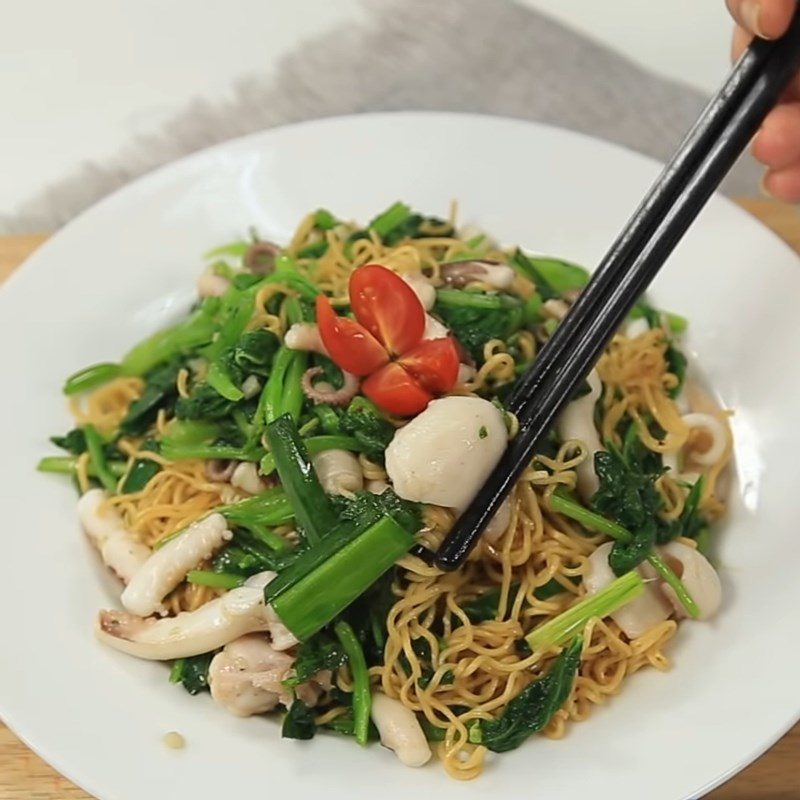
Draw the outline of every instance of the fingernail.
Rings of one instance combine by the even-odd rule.
[[[769,173],[765,172],[760,181],[759,186],[760,191],[763,196],[772,199],[776,199],[772,193],[768,188],[766,183],[769,175]]]
[[[761,7],[759,0],[744,0],[740,7],[740,13],[743,21],[748,29],[758,36],[763,38],[763,34],[760,27]]]

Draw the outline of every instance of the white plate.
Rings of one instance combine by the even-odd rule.
[[[440,114],[394,114],[335,119],[273,130],[202,152],[136,182],[92,209],[43,246],[0,292],[3,554],[0,560],[0,709],[8,724],[57,769],[104,800],[208,799],[257,793],[298,797],[353,798],[374,789],[385,800],[420,795],[463,799],[535,793],[536,797],[669,800],[696,797],[746,765],[788,729],[800,713],[797,624],[800,588],[790,559],[797,553],[797,477],[800,331],[795,320],[800,280],[796,255],[744,213],[719,197],[711,202],[658,281],[655,295],[660,304],[691,317],[691,343],[712,385],[734,407],[739,486],[719,547],[726,605],[713,624],[684,624],[669,651],[676,665],[667,675],[646,669],[629,682],[624,692],[558,743],[538,738],[513,753],[494,759],[483,777],[468,785],[452,783],[438,767],[407,771],[383,748],[360,749],[347,740],[325,735],[308,744],[281,740],[275,719],[235,719],[203,696],[194,698],[167,683],[166,667],[129,658],[95,644],[90,629],[97,608],[115,603],[114,588],[102,575],[76,524],[74,495],[67,481],[34,473],[35,460],[51,451],[46,438],[70,425],[59,387],[64,375],[90,362],[116,359],[128,346],[186,307],[203,251],[242,233],[252,223],[267,237],[285,241],[304,212],[322,205],[343,216],[366,219],[400,197],[427,212],[444,214],[451,198],[459,199],[465,221],[477,221],[500,239],[594,265],[656,174],[658,165],[638,155],[568,132],[509,120]],[[170,751],[161,736],[171,729],[185,734],[186,750]]]

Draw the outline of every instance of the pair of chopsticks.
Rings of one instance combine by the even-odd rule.
[[[593,367],[600,354],[754,135],[769,111],[776,104],[800,65],[800,13],[796,13],[787,33],[778,41],[755,40],[743,54],[720,91],[710,102],[599,265],[592,278],[529,369],[518,381],[505,405],[520,421],[520,431],[508,446],[497,467],[459,519],[434,556],[434,563],[447,571],[462,564],[487,525],[531,461],[537,445]]]

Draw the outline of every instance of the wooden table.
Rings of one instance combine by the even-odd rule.
[[[708,795],[713,800],[800,800],[800,724],[799,724],[760,759],[725,785]],[[67,781],[29,750],[0,722],[0,800],[87,800],[90,796]],[[748,198],[740,201],[741,205],[760,219],[800,252],[800,215],[796,209],[766,200]],[[47,237],[32,235],[28,236],[0,237],[0,282]]]

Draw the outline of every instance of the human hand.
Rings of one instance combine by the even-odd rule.
[[[752,142],[751,149],[755,158],[768,168],[761,184],[767,193],[786,202],[800,202],[800,73],[794,79],[779,105],[768,115]],[[732,59],[736,60],[755,35],[767,39],[777,38],[785,32],[797,6],[796,0],[725,0],[728,7],[737,24],[733,39]]]

